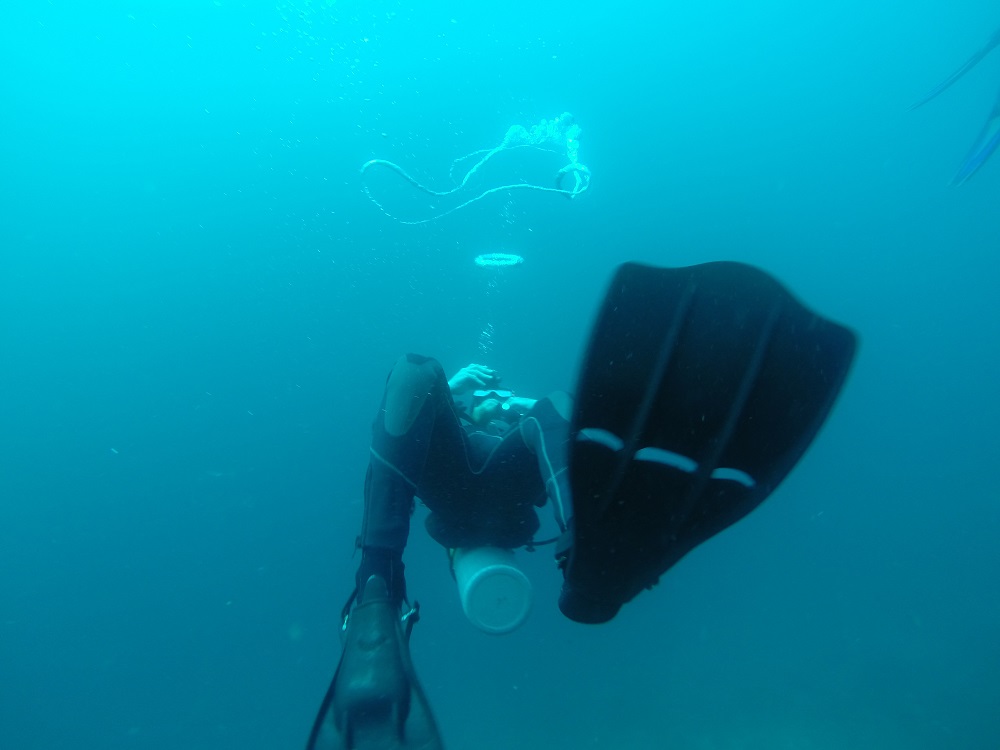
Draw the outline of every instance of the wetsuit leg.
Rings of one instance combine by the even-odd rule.
[[[545,503],[545,494],[535,459],[518,430],[510,429],[501,436],[483,431],[472,431],[467,434],[467,450],[433,452],[417,494],[431,512],[425,521],[429,535],[446,548],[489,546],[515,548],[529,543],[539,526],[535,508]]]
[[[526,444],[536,458],[540,475],[544,483],[546,496],[551,504],[555,520],[562,532],[568,529],[572,507],[568,467],[570,424],[572,409],[572,399],[566,392],[554,392],[539,401],[519,423],[519,429]]]
[[[445,376],[437,361],[411,354],[399,359],[387,380],[385,394],[373,425],[371,456],[365,487],[365,508],[362,532],[357,542],[364,552],[357,576],[356,604],[348,616],[350,601],[345,608],[344,652],[311,733],[307,750],[441,750],[442,745],[430,708],[418,683],[409,654],[408,629],[416,619],[415,610],[401,619],[401,605],[405,595],[402,554],[407,540],[415,490],[427,459],[430,437],[437,432],[460,430]]]
[[[537,403],[516,427],[500,435],[477,431],[468,434],[466,450],[432,450],[433,461],[428,462],[418,494],[432,512],[426,522],[429,535],[447,548],[489,545],[511,548],[529,544],[540,526],[535,509],[550,499],[559,528],[566,530],[569,504],[567,466],[570,402],[566,394],[554,394]]]
[[[358,543],[364,553],[357,577],[359,597],[363,597],[364,583],[374,574],[387,580],[392,598],[400,600],[406,596],[401,557],[407,541],[415,491],[423,473],[431,445],[444,443],[462,450],[463,432],[458,422],[445,373],[436,359],[408,353],[399,359],[388,377],[384,396],[373,424],[370,462],[365,485],[365,509],[361,535]]]

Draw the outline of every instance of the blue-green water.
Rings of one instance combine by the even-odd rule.
[[[515,635],[491,639],[465,622],[444,557],[416,523],[406,555],[409,589],[424,605],[412,653],[449,748],[772,750],[994,748],[1000,733],[1000,583],[997,467],[1000,365],[996,281],[1000,274],[1000,156],[959,190],[947,186],[996,98],[1000,59],[988,59],[939,99],[910,114],[906,108],[969,56],[1000,22],[995,3],[985,2],[578,4],[331,2],[189,2],[28,2],[5,6],[0,33],[0,748],[142,750],[301,747],[339,654],[338,611],[352,584],[370,425],[389,366],[405,350],[436,355],[449,371],[484,358],[524,395],[572,386],[581,348],[610,272],[625,259],[672,265],[734,258],[771,270],[810,305],[859,331],[863,350],[831,420],[799,467],[762,509],[693,553],[607,626],[585,627],[561,618],[554,603],[560,581],[548,551],[520,555],[537,589],[533,615]],[[390,221],[363,195],[358,168],[369,158],[391,159],[435,187],[448,189],[450,161],[569,109],[583,128],[579,158],[594,172],[591,190],[575,200],[528,190],[492,196],[441,221],[413,228]],[[551,167],[523,156],[494,163],[482,185],[522,180]],[[526,259],[494,280],[471,259],[502,250]],[[383,174],[372,185],[405,202],[406,188]],[[490,352],[481,353],[482,330],[493,325]]]

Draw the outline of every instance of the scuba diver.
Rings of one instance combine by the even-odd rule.
[[[308,750],[438,750],[444,746],[410,660],[409,637],[419,612],[408,604],[402,558],[417,497],[430,511],[424,526],[449,553],[456,573],[462,550],[531,548],[540,525],[536,510],[549,502],[560,531],[555,554],[564,579],[558,607],[576,623],[606,623],[689,551],[751,512],[780,484],[817,434],[846,378],[857,344],[853,332],[810,311],[768,274],[744,263],[718,262],[671,270],[629,263],[617,269],[595,323],[572,398],[559,392],[534,401],[501,389],[497,371],[472,363],[449,379],[436,359],[410,353],[400,358],[390,372],[373,426],[355,589],[344,608],[343,654],[309,737]]]
[[[1000,90],[997,99],[987,120],[966,157],[960,169],[951,182],[955,186],[960,185],[971,177],[988,159],[1000,145]],[[1000,45],[1000,29],[997,29],[989,41],[949,77],[910,108],[911,111],[932,100],[975,66],[995,48]]]

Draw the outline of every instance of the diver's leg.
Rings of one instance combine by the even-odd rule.
[[[535,457],[517,429],[509,429],[502,436],[478,430],[467,434],[465,449],[450,452],[434,451],[435,460],[429,462],[418,494],[431,512],[426,519],[427,531],[433,539],[446,548],[493,546],[513,549],[530,543],[539,526],[535,508],[545,503],[545,490],[538,471]]]
[[[435,431],[460,432],[445,374],[437,360],[408,353],[399,359],[388,377],[384,396],[373,424],[370,462],[365,485],[365,508],[361,535],[357,543],[363,553],[357,576],[359,597],[363,596],[364,585],[371,575],[379,575],[389,584],[390,596],[398,602],[405,598],[402,553],[407,542],[416,486],[420,481]]]
[[[554,392],[537,402],[531,410],[520,422],[519,428],[525,443],[535,456],[540,474],[545,485],[546,494],[551,504],[556,522],[563,533],[567,530],[572,510],[568,468],[570,421],[572,410],[572,399],[566,392]]]
[[[402,554],[407,540],[414,493],[427,458],[429,440],[438,422],[448,424],[447,413],[455,414],[446,378],[437,361],[409,354],[398,361],[389,376],[383,400],[373,425],[372,451],[365,487],[364,521],[358,544],[364,552],[357,576],[357,602],[352,611],[345,607],[344,649],[334,679],[320,709],[307,748],[311,750],[369,750],[440,750],[441,744],[430,708],[421,690],[409,656],[408,635],[410,626],[416,621],[415,610],[402,617],[401,606],[405,596]]]
[[[566,393],[555,393],[536,403],[515,428],[499,436],[476,431],[464,437],[464,447],[448,451],[437,448],[431,450],[436,459],[428,462],[418,493],[431,512],[425,522],[430,536],[446,548],[492,546],[516,548],[530,543],[540,524],[535,509],[550,500],[557,525],[564,533],[568,527],[571,506],[567,470],[570,400]]]

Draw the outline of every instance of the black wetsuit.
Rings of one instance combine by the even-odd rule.
[[[540,400],[513,425],[474,426],[453,398],[444,372],[437,360],[410,353],[399,359],[387,379],[386,391],[373,425],[371,456],[366,480],[364,522],[358,542],[364,553],[357,577],[359,596],[368,577],[375,573],[387,579],[392,596],[405,598],[402,558],[416,496],[431,510],[426,523],[430,536],[447,548],[489,545],[512,548],[530,543],[540,524],[535,509],[551,499],[557,523],[565,531],[570,507],[567,472],[568,410],[556,395]]]

